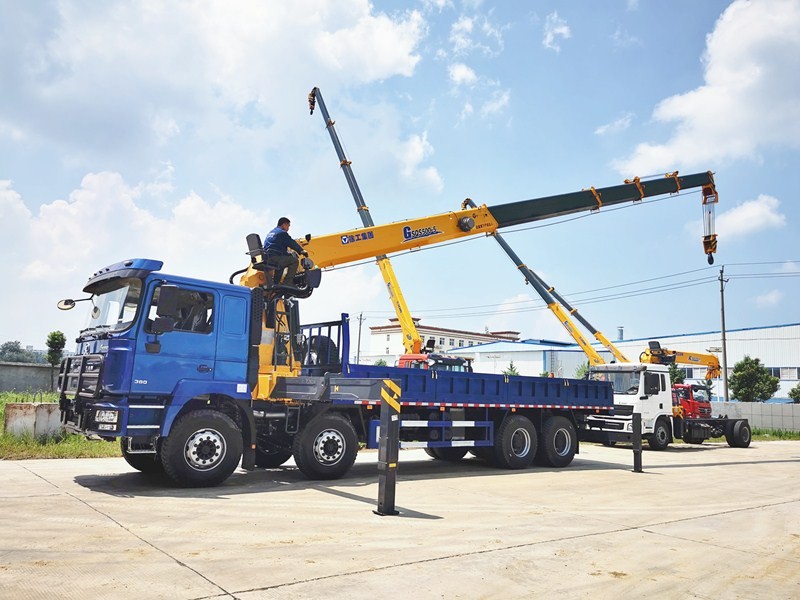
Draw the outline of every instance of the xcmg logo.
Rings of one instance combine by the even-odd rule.
[[[424,227],[416,229],[406,226],[403,230],[404,243],[418,239],[442,234],[442,231],[438,230],[436,226]]]
[[[367,240],[374,238],[374,232],[369,231],[352,234],[342,235],[340,239],[343,245]]]

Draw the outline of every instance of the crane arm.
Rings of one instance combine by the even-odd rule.
[[[674,173],[664,177],[641,182],[637,179],[630,183],[604,188],[587,190],[493,206],[466,207],[456,211],[314,237],[307,235],[305,239],[297,240],[318,268],[323,269],[387,255],[393,252],[404,251],[461,239],[479,234],[490,235],[502,228],[595,209],[656,196],[675,193],[690,188],[714,186],[713,175],[711,171],[683,176]],[[241,284],[253,287],[263,284],[263,275],[251,265],[241,279]]]
[[[644,363],[657,364],[680,364],[702,366],[707,368],[705,377],[707,380],[719,378],[721,374],[721,367],[718,359],[714,354],[671,350],[662,348],[658,341],[651,341],[648,348],[640,356],[640,361]]]
[[[521,201],[502,205],[469,207],[447,213],[315,237],[308,240],[298,240],[319,268],[331,267],[398,252],[465,238],[479,234],[489,235],[502,228],[639,200],[643,198],[675,193],[687,189],[714,185],[712,172],[705,172],[680,177],[675,174],[637,184],[633,183]]]

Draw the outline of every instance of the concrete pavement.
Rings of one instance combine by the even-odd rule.
[[[431,460],[421,451],[401,451],[397,493],[398,518],[373,515],[377,497],[376,453],[363,453],[347,478],[331,482],[308,482],[291,463],[279,469],[235,473],[223,486],[209,489],[176,489],[166,479],[143,476],[119,459],[0,461],[0,596],[11,598],[349,598],[532,598],[536,597],[599,598],[623,597],[780,599],[800,597],[800,442],[756,443],[744,450],[717,443],[672,447],[666,452],[644,452],[644,474],[633,473],[630,449],[585,445],[568,469],[493,470],[474,458],[454,465]]]

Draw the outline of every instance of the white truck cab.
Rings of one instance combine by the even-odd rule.
[[[672,414],[672,399],[671,384],[668,367],[663,365],[636,363],[612,363],[593,366],[589,369],[588,378],[592,380],[611,381],[614,391],[614,415],[596,415],[588,417],[588,426],[591,431],[613,433],[632,433],[632,415],[640,412],[642,423],[642,436],[653,450],[663,450],[672,440],[671,418]],[[608,442],[614,441],[612,436],[608,436]]]

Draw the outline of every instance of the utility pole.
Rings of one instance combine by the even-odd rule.
[[[360,364],[360,348],[361,340],[362,322],[364,321],[363,312],[359,313],[358,322],[359,320],[358,334],[357,349],[356,364]]]
[[[728,281],[724,279],[724,264],[720,269],[719,281],[720,283],[720,295],[721,317],[721,331],[722,353],[722,371],[724,391],[724,401],[729,402],[728,383],[727,352],[726,347],[726,331],[725,318],[724,295],[724,284]]]

